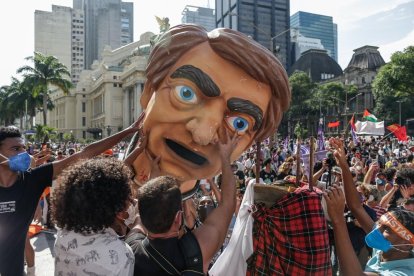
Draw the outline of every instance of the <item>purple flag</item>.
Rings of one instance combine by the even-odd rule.
[[[353,141],[353,142],[355,145],[359,143],[359,140],[353,128],[351,126],[351,134]]]
[[[323,118],[320,118],[319,120],[318,129],[318,133],[317,146],[319,151],[325,150],[325,141],[323,129]]]

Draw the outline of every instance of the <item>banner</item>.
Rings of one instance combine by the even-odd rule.
[[[366,122],[357,121],[355,124],[356,130],[356,134],[361,135],[374,135],[383,136],[385,132],[384,123],[384,121],[379,122],[375,122],[365,121]]]
[[[304,174],[308,176],[310,171],[310,154],[308,153],[302,155],[301,159],[303,163],[304,169]],[[317,161],[321,161],[326,158],[327,150],[322,150],[314,153],[314,165]]]
[[[300,153],[302,156],[306,154],[309,154],[310,152],[310,148],[308,146],[304,145],[300,145]],[[293,154],[296,154],[297,150],[297,146],[298,145],[294,144],[293,149]]]

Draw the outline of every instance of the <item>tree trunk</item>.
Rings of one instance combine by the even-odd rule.
[[[47,124],[47,104],[48,96],[46,91],[43,95],[43,125],[46,126]]]

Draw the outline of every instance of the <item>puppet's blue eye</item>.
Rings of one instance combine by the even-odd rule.
[[[236,131],[241,134],[242,133],[246,132],[249,126],[249,124],[247,120],[241,117],[237,116],[231,116],[226,119],[230,127],[235,131]]]
[[[175,88],[175,92],[179,99],[180,100],[187,103],[196,103],[197,101],[197,96],[196,94],[190,87],[186,86],[176,86]]]

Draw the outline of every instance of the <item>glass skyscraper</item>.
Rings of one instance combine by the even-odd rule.
[[[214,9],[199,7],[188,5],[184,8],[184,9],[182,13],[182,23],[191,23],[203,26],[204,27],[209,31],[215,29],[215,18]]]
[[[225,27],[237,30],[248,35],[265,47],[273,52],[287,69],[290,62],[290,56],[288,55],[290,47],[290,27],[289,23],[290,5],[289,0],[216,0],[215,4],[216,12],[216,23],[217,27]]]
[[[337,24],[333,24],[333,18],[330,16],[316,14],[299,11],[290,17],[290,24],[291,28],[299,29],[300,34],[306,37],[320,39],[324,49],[328,51],[328,55],[332,57],[336,61],[338,61],[337,34]]]

